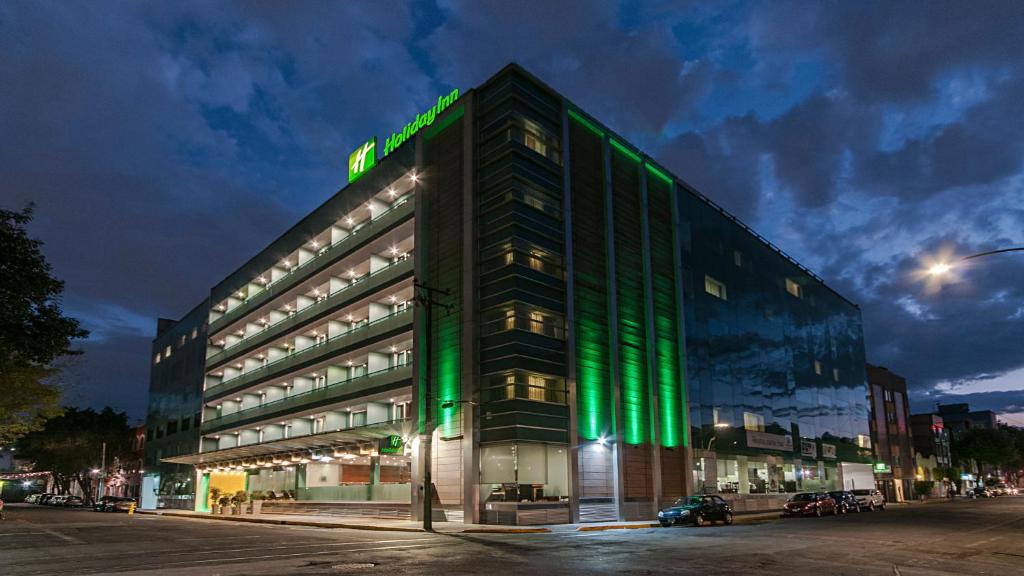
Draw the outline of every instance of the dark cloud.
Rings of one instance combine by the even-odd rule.
[[[113,397],[136,416],[143,412],[149,344],[156,316],[181,316],[203,297],[212,285],[336,190],[342,184],[346,152],[367,136],[391,130],[440,92],[476,85],[508,62],[515,60],[650,153],[862,305],[869,358],[907,376],[918,399],[942,382],[967,382],[1024,367],[1018,344],[1024,340],[1024,261],[1012,255],[976,261],[959,282],[930,293],[907,273],[943,246],[960,254],[1024,243],[1024,70],[1019,54],[1024,32],[1024,7],[1017,2],[841,3],[769,2],[471,2],[448,0],[422,3],[347,3],[197,2],[153,4],[6,2],[0,8],[0,206],[38,205],[33,231],[46,242],[45,252],[67,285],[66,307],[95,332],[66,376],[74,400],[94,404]],[[1010,397],[995,395],[984,401],[1013,408]]]

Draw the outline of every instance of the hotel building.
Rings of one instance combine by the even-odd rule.
[[[439,518],[470,523],[527,524],[653,518],[661,505],[695,490],[721,493],[742,510],[774,507],[790,492],[849,486],[861,477],[872,481],[866,381],[859,309],[809,271],[658,163],[518,66],[510,64],[477,88],[449,94],[389,138],[387,147],[370,138],[350,157],[349,184],[205,294],[205,320],[199,328],[206,350],[196,378],[182,378],[179,385],[202,390],[193,408],[201,420],[193,452],[160,458],[166,463],[193,467],[196,509],[208,510],[210,489],[273,492],[262,511],[419,517],[428,460]]]

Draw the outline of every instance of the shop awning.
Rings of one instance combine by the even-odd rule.
[[[406,420],[374,424],[338,431],[281,439],[263,443],[236,447],[207,452],[164,458],[163,462],[192,465],[203,465],[218,464],[230,461],[286,454],[321,449],[358,449],[359,445],[394,435],[410,439],[412,434],[412,424]]]

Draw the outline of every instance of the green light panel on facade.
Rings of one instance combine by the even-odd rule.
[[[645,163],[648,172],[657,177],[663,181],[667,184],[672,184],[672,178],[658,168],[651,164]]]
[[[621,143],[614,139],[610,139],[611,146],[635,162],[640,162],[641,159],[640,156]]]
[[[602,140],[599,132],[583,119],[569,112],[574,122],[570,123],[571,177],[573,261],[577,387],[577,431],[581,440],[594,440],[615,434],[615,424],[611,409],[612,400],[610,360],[609,307],[606,248],[606,220],[603,187],[603,167]]]
[[[658,413],[661,445],[669,448],[687,444],[683,436],[685,432],[685,387],[679,354],[678,316],[674,259],[672,220],[671,187],[669,183],[660,179],[647,179],[648,201],[648,223],[652,273],[653,319],[655,343],[655,372],[657,376]]]
[[[654,429],[647,426],[650,418],[648,395],[648,377],[645,297],[642,231],[642,213],[638,157],[612,141],[616,153],[611,154],[613,213],[615,244],[615,272],[614,285],[616,290],[619,368],[623,439],[625,443],[635,445],[645,442]]]
[[[567,114],[581,125],[600,137],[604,136],[604,132],[591,122],[570,108]]]

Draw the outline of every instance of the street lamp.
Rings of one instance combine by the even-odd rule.
[[[946,274],[953,270],[957,263],[979,258],[1007,252],[1024,251],[1024,247],[1014,247],[995,250],[974,254],[960,258],[951,262],[945,260],[941,260],[928,267],[925,272],[929,276],[941,276]]]
[[[1024,247],[1012,247],[1003,249],[988,251],[957,258],[953,257],[952,252],[945,250],[936,257],[929,257],[915,274],[918,279],[925,281],[927,292],[936,292],[945,282],[954,282],[958,279],[956,275],[957,270],[966,262],[975,259],[1008,252],[1024,251]]]

